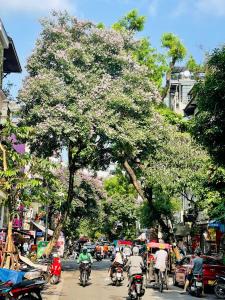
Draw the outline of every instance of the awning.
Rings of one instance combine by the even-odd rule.
[[[32,224],[36,227],[41,231],[45,233],[45,227],[42,225],[33,221],[32,220]],[[53,231],[49,229],[48,230],[48,235],[51,236],[53,235]]]

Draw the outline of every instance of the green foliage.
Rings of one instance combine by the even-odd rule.
[[[80,235],[87,235],[92,238],[95,238],[99,231],[102,232],[103,224],[102,226],[103,219],[102,202],[104,202],[107,196],[104,191],[101,182],[97,179],[87,174],[81,172],[77,172],[74,184],[74,196],[69,213],[69,216],[66,223],[64,228],[66,236],[70,238],[76,238]]]
[[[110,197],[117,195],[120,196],[126,196],[133,197],[133,198],[137,197],[137,193],[134,188],[132,184],[129,181],[127,177],[125,177],[123,173],[119,172],[119,169],[116,173],[116,175],[110,177],[104,181],[104,187],[107,192],[107,195]]]
[[[205,146],[214,160],[221,166],[225,166],[225,128],[224,124],[225,116],[225,83],[224,85],[225,77],[225,45],[219,49],[215,49],[213,53],[209,56],[206,68],[205,80],[197,83],[194,89],[194,95],[197,103],[198,111],[194,121],[193,133],[197,140]]]
[[[204,66],[197,63],[193,56],[191,55],[188,60],[186,64],[187,69],[191,72],[197,75],[198,73],[203,72],[204,72]]]
[[[0,187],[2,191],[6,194],[5,204],[9,210],[10,219],[12,218],[15,211],[17,207],[19,200],[26,204],[27,199],[27,195],[32,195],[32,191],[39,187],[40,183],[39,179],[32,178],[32,177],[28,171],[26,171],[27,166],[32,162],[32,158],[29,154],[25,153],[19,153],[15,150],[15,146],[21,143],[21,138],[23,138],[29,134],[29,129],[25,127],[17,127],[12,124],[8,119],[2,128],[1,135],[1,142],[6,152],[6,169],[3,168],[0,172]],[[1,153],[1,162],[3,166],[3,156]],[[30,197],[29,201],[32,201],[32,197]]]
[[[222,167],[218,167],[214,165],[211,165],[207,174],[207,179],[204,186],[206,191],[205,196],[203,207],[207,212],[210,218],[213,219],[223,222],[225,221],[225,169]]]
[[[99,29],[104,29],[105,27],[104,23],[100,22],[95,26]]]
[[[133,55],[141,65],[145,65],[148,68],[149,72],[149,78],[159,87],[161,87],[163,79],[163,77],[167,69],[167,66],[165,57],[161,54],[157,53],[156,49],[151,46],[150,41],[146,38],[141,38],[136,44],[136,46],[134,50]]]
[[[185,47],[181,41],[180,41],[179,37],[175,35],[172,33],[164,33],[161,39],[162,47],[167,49],[168,51],[168,56],[172,58],[172,60],[176,62],[177,61],[183,60],[185,58],[187,51]]]
[[[138,32],[143,31],[146,18],[145,16],[140,16],[139,17],[138,12],[136,9],[132,9],[127,15],[122,18],[112,26],[113,29],[118,31],[122,30],[126,29],[125,30],[134,32]]]
[[[177,126],[178,130],[182,132],[187,131],[189,130],[190,124],[185,120],[181,114],[176,113],[170,109],[170,108],[163,104],[160,104],[160,105],[156,107],[157,112],[158,112],[164,117],[166,122],[168,122],[168,124]]]
[[[128,238],[135,238],[136,232],[136,222],[138,219],[137,212],[138,214],[138,207],[136,203],[137,195],[136,191],[134,189],[133,185],[130,184],[129,181],[123,173],[117,171],[115,175],[109,178],[104,181],[104,187],[107,193],[108,199],[103,204],[103,212],[105,216],[104,221],[102,225],[102,232],[107,235],[111,238],[117,238],[121,237]],[[121,224],[121,226],[117,227],[117,224]]]

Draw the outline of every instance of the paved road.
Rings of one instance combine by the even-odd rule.
[[[127,299],[127,280],[124,281],[122,286],[118,287],[111,286],[111,282],[108,276],[108,269],[110,265],[109,261],[105,260],[101,262],[95,262],[93,265],[91,279],[90,284],[84,288],[80,286],[79,281],[79,273],[77,265],[73,262],[68,262],[64,263],[63,287],[58,300],[118,300]],[[164,291],[162,295],[156,290],[149,288],[147,289],[143,299],[160,300],[164,299],[169,300],[177,300],[181,299],[184,300],[197,299],[187,295],[180,295],[181,289],[170,286],[168,291]],[[208,295],[203,299],[215,299],[214,295]]]

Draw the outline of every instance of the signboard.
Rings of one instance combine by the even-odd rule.
[[[57,248],[57,251],[60,257],[63,257],[64,253],[65,243],[65,238],[63,233],[61,232],[60,236],[56,244]]]
[[[43,232],[41,231],[36,231],[36,237],[42,237],[43,236]]]
[[[48,242],[46,241],[40,241],[39,243],[38,241],[37,250],[37,258],[43,257],[41,256],[43,255],[46,248],[48,244]]]

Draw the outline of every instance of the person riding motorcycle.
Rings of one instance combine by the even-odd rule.
[[[119,248],[118,247],[115,249],[116,255],[115,253],[115,257],[110,268],[110,277],[112,277],[112,275],[116,267],[121,266],[123,266],[123,257],[121,253]]]
[[[80,265],[79,267],[80,271],[80,275],[81,277],[82,269],[82,262],[85,262],[86,261],[90,263],[90,266],[88,272],[90,277],[91,271],[91,265],[93,262],[93,261],[92,257],[90,253],[88,253],[87,249],[88,248],[84,246],[81,253],[80,254],[77,261]]]
[[[126,262],[128,258],[132,255],[132,252],[129,246],[127,245],[126,245],[123,250],[123,255],[125,262]]]
[[[125,269],[128,270],[129,278],[129,288],[130,288],[132,284],[133,278],[134,275],[143,274],[143,271],[145,268],[143,260],[141,256],[139,256],[139,251],[138,247],[135,246],[133,249],[133,255],[129,257],[127,262],[125,266]]]
[[[191,282],[193,278],[193,276],[199,276],[197,275],[203,276],[203,258],[201,256],[202,252],[200,248],[197,248],[195,252],[196,257],[193,260],[193,268],[190,270],[188,275],[187,275],[185,284],[184,289],[181,293],[183,294],[187,293],[187,289]],[[203,288],[203,295],[204,293],[204,286]]]

